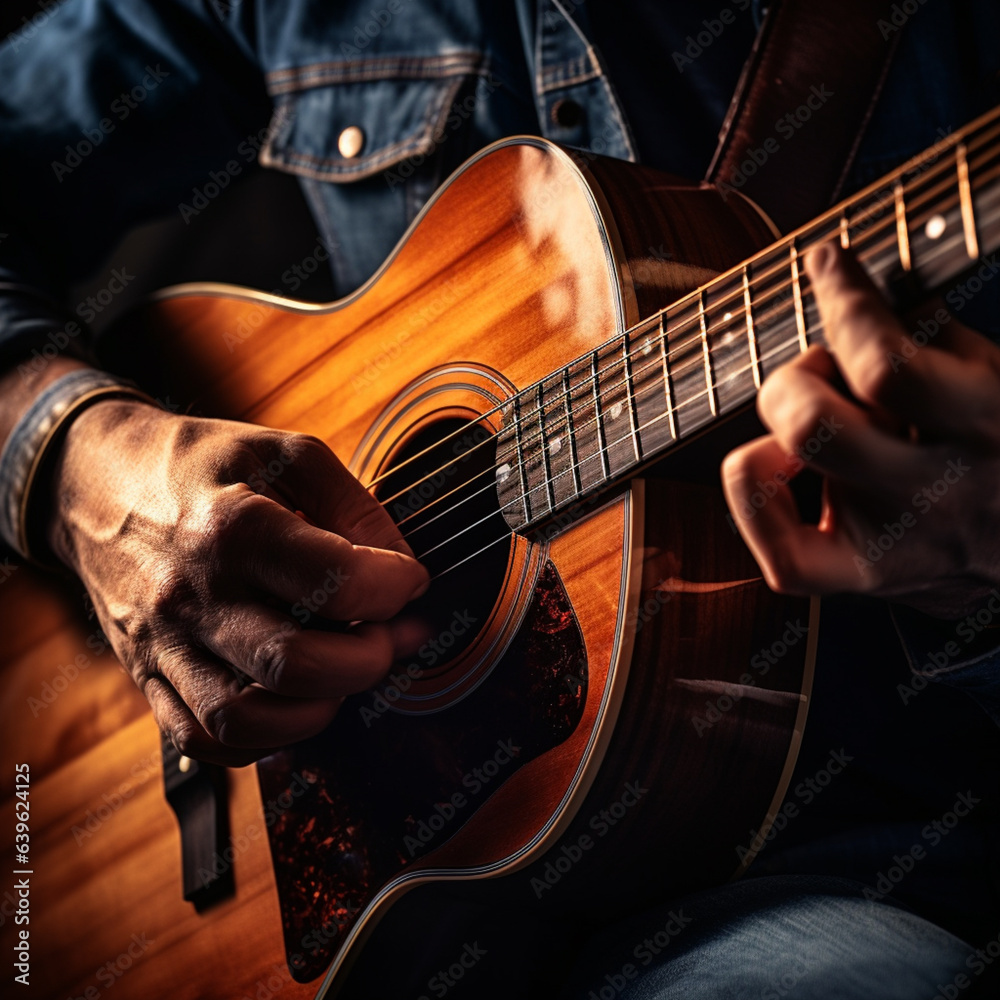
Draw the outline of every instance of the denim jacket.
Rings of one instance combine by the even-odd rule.
[[[590,31],[586,0],[72,0],[59,5],[46,1],[0,48],[0,354],[7,364],[34,349],[74,350],[87,338],[82,315],[66,312],[65,289],[98,264],[128,228],[163,214],[198,215],[239,175],[261,165],[298,177],[331,255],[336,288],[344,294],[373,274],[434,190],[467,157],[494,139],[525,132],[618,158],[637,159],[629,123]],[[868,182],[1000,100],[1000,10],[988,0],[957,4],[929,0],[918,5],[891,6],[872,30],[902,33],[900,47],[853,168],[849,189]],[[986,332],[1000,335],[999,282],[972,303],[962,318]],[[973,685],[1000,720],[1000,697],[984,679],[996,677],[997,656],[978,661]]]

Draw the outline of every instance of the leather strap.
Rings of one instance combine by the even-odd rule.
[[[751,198],[765,210],[784,233],[804,223],[836,201],[878,97],[901,31],[881,31],[878,22],[885,13],[884,0],[838,0],[834,3],[811,0],[773,0],[742,74],[720,132],[718,147],[706,178],[728,194],[735,190]]]

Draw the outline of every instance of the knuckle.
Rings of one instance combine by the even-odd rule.
[[[185,756],[195,758],[199,756],[199,735],[193,721],[182,720],[171,721],[166,727],[166,734],[178,752]]]
[[[300,464],[308,466],[328,461],[334,455],[326,443],[316,436],[301,433],[287,435],[280,443],[280,450],[284,461],[289,464]]]
[[[144,620],[139,630],[133,637],[137,642],[149,637],[138,633],[156,631],[158,622],[167,621],[177,621],[183,618],[187,610],[198,604],[198,594],[193,582],[182,568],[174,564],[164,564],[156,570],[151,570],[148,579],[148,592],[147,603],[149,618]]]
[[[261,642],[255,652],[252,674],[260,679],[260,683],[267,689],[280,694],[288,681],[288,668],[293,655],[291,637],[278,633]]]
[[[220,744],[227,745],[233,733],[236,713],[236,705],[229,699],[206,708],[201,714],[200,722],[207,733]]]

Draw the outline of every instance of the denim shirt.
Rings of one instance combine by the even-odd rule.
[[[609,156],[636,160],[636,141],[591,31],[585,0],[345,0],[323,3],[299,0],[70,0],[45,6],[0,48],[0,361],[17,361],[33,348],[82,353],[87,334],[80,316],[67,311],[65,288],[95,268],[128,229],[163,214],[198,215],[238,176],[261,165],[298,177],[330,254],[336,288],[346,294],[373,274],[438,185],[471,154],[495,139],[526,132]],[[989,0],[956,5],[930,0],[908,15],[888,13],[872,29],[902,35],[896,58],[854,164],[848,190],[862,186],[1000,100],[1000,10]],[[968,688],[1000,723],[1000,656],[979,653],[968,669]],[[1000,281],[972,300],[961,319],[995,337],[1000,335]],[[921,657],[920,622],[905,625],[906,644],[915,662]],[[680,135],[667,137],[658,167],[671,170],[670,143],[684,144]],[[961,686],[965,673],[959,660],[940,679]],[[664,73],[679,66],[664,54]]]

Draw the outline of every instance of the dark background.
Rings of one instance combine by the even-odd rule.
[[[148,293],[170,285],[190,281],[229,282],[269,291],[283,288],[281,275],[316,251],[317,232],[296,179],[279,171],[260,168],[245,170],[213,204],[212,211],[196,216],[187,226],[178,214],[143,226],[130,233],[85,282],[67,291],[70,310],[92,292],[107,286],[113,268],[125,266],[136,278],[112,303],[93,325],[98,333]],[[0,44],[23,23],[22,18],[32,18],[43,10],[36,1],[6,0],[0,6]],[[324,265],[305,280],[294,294],[296,298],[322,302],[333,299],[332,282]],[[164,169],[151,162],[151,182],[153,169]]]

